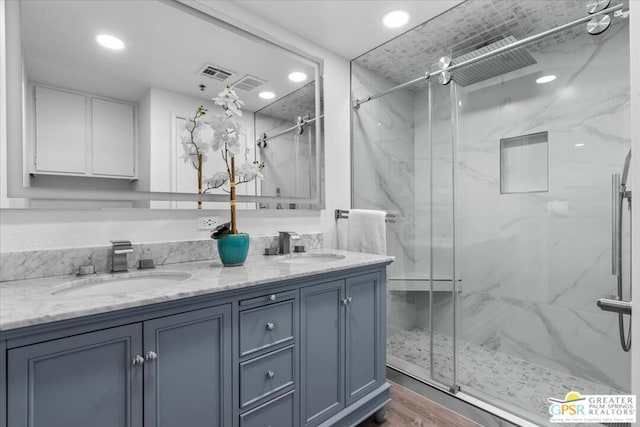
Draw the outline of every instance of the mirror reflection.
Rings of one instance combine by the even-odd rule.
[[[30,1],[20,2],[25,116],[23,158],[25,186],[38,189],[131,192],[150,192],[149,200],[84,202],[83,206],[175,208],[225,208],[227,203],[204,201],[154,200],[153,193],[183,193],[228,194],[228,183],[219,181],[228,164],[218,143],[224,129],[218,125],[226,110],[215,99],[230,85],[237,95],[242,117],[234,115],[233,135],[236,164],[250,170],[245,183],[238,187],[238,195],[260,197],[238,204],[242,208],[309,208],[312,204],[304,202],[318,195],[320,127],[317,122],[318,64],[266,41],[249,36],[227,25],[219,25],[178,3],[149,1]],[[31,200],[32,207],[57,207],[80,203],[57,200]],[[200,167],[190,147],[202,150]],[[281,202],[277,199],[299,198],[303,203]]]

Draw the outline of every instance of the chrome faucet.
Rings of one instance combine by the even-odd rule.
[[[278,250],[280,254],[287,254],[291,253],[291,241],[295,240],[298,241],[302,238],[296,233],[291,231],[279,231],[279,245]]]
[[[124,272],[128,271],[127,254],[132,253],[133,249],[132,245],[130,241],[111,241],[112,245],[112,251],[111,249],[112,259],[112,267],[111,272]]]

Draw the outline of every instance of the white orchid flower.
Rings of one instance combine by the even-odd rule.
[[[241,117],[242,115],[241,109],[244,104],[239,98],[235,91],[231,85],[227,85],[225,89],[221,92],[213,99],[217,105],[222,106],[227,117],[231,118],[234,114]]]
[[[229,177],[227,172],[220,171],[216,173],[211,177],[206,180],[208,186],[213,188],[217,188],[225,184],[229,179]]]
[[[261,172],[261,168],[259,163],[253,162],[249,162],[242,164],[238,170],[238,175],[242,181],[250,181],[256,179],[263,179],[264,177]]]
[[[229,153],[234,157],[238,154],[240,153],[241,149],[240,142],[236,139],[230,139],[227,143],[227,147],[226,147]]]
[[[185,128],[187,132],[189,132],[193,130],[196,126],[197,125],[196,121],[192,118],[189,117],[185,119]]]
[[[210,125],[206,123],[201,122],[198,123],[193,132],[194,143],[198,144],[198,147],[206,145],[207,146],[206,150],[208,150],[208,145],[213,141],[215,133],[214,129]]]
[[[190,143],[191,141],[191,134],[189,130],[190,129],[185,128],[180,137],[181,141],[183,144]]]
[[[194,156],[198,154],[197,151],[198,151],[196,146],[191,143],[183,143],[183,149],[185,153],[186,154],[190,156]]]

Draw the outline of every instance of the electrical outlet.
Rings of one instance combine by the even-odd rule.
[[[222,220],[218,217],[213,217],[210,216],[206,217],[198,217],[198,230],[211,230],[215,228],[221,221]]]

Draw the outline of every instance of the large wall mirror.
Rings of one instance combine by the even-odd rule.
[[[238,186],[239,207],[249,209],[312,209],[321,206],[322,124],[321,63],[256,36],[177,1],[132,0],[128,1],[23,0],[5,3],[7,40],[7,180],[9,196],[26,199],[28,207],[139,207],[169,209],[194,209],[199,206],[214,209],[226,207],[229,187],[209,188],[210,179],[226,168],[220,152],[207,147],[202,166],[203,194],[198,194],[198,169],[185,151],[186,128],[201,105],[207,112],[197,119],[215,129],[216,118],[225,111],[212,100],[230,84],[242,102],[242,117],[237,117],[239,150],[235,164],[263,164],[262,177]],[[96,37],[102,34],[119,38],[102,40],[104,47]]]

